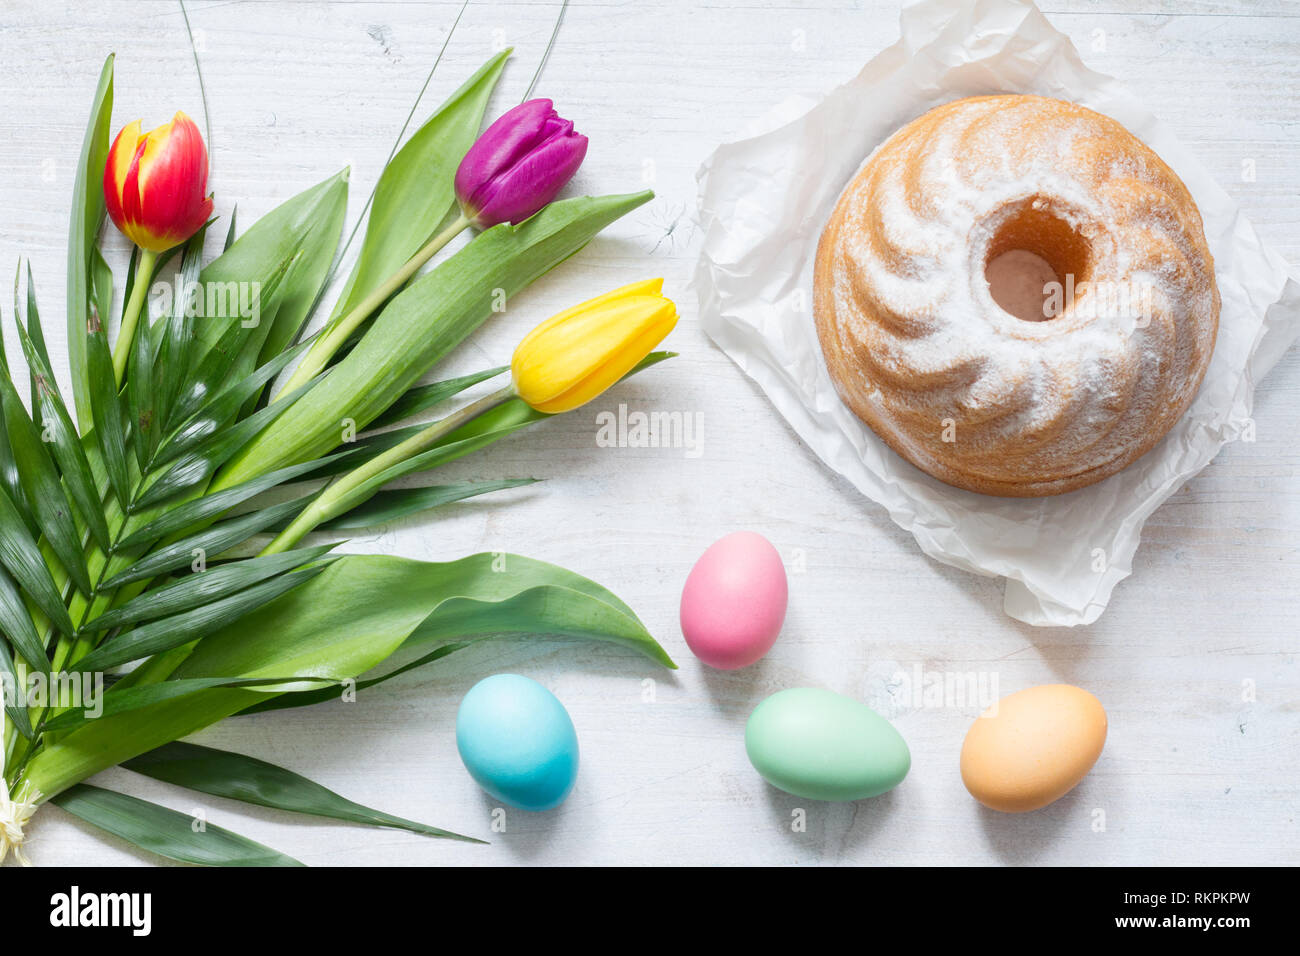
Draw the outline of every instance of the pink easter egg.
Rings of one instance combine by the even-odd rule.
[[[748,666],[763,657],[775,643],[784,621],[788,598],[788,586],[785,570],[778,552],[766,538],[754,532],[742,531],[727,535],[708,548],[695,564],[683,588],[680,613],[681,628],[690,650],[703,662],[717,669],[731,670]]]

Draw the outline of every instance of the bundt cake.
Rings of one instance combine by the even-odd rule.
[[[957,487],[994,495],[1028,497],[1058,494],[1087,486],[1123,469],[1161,439],[1190,405],[1208,367],[1216,338],[1220,301],[1199,212],[1182,181],[1157,155],[1113,119],[1072,103],[1029,94],[964,98],[932,110],[902,127],[874,151],[841,196],[819,242],[815,270],[814,310],[819,339],[831,378],[846,405],[901,456],[934,477]]]

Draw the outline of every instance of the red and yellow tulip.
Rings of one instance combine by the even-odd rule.
[[[143,135],[138,119],[122,129],[109,150],[103,180],[106,209],[115,226],[141,250],[132,296],[125,305],[119,335],[112,352],[116,379],[122,381],[141,309],[158,255],[190,239],[205,224],[213,210],[213,197],[206,192],[209,169],[207,150],[196,124],[184,112],[177,112],[171,121]]]
[[[110,148],[104,174],[104,192],[108,214],[118,229],[143,250],[160,253],[186,241],[205,223],[212,213],[214,199],[207,192],[208,154],[198,127],[184,112],[177,112],[171,121],[147,133],[141,134],[141,122],[137,120],[123,128]]]

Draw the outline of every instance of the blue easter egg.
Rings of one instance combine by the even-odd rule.
[[[535,811],[550,810],[564,801],[575,783],[578,766],[578,741],[572,720],[561,702],[550,691],[532,679],[512,674],[497,674],[478,682],[464,697],[457,713],[456,734],[460,757],[471,776],[488,794],[512,807]]]

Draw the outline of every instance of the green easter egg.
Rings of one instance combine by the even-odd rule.
[[[774,787],[796,796],[825,801],[851,801],[873,797],[895,788],[905,777],[910,767],[910,753],[904,739],[888,721],[857,700],[825,690],[808,687],[783,690],[767,698],[753,711],[745,730],[746,753],[757,772]]]

